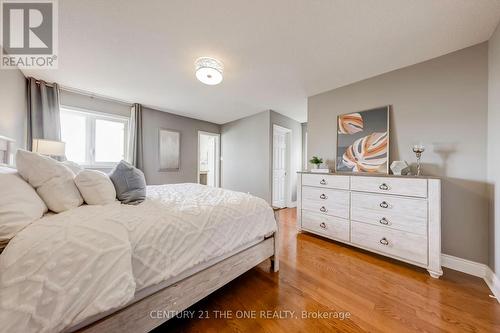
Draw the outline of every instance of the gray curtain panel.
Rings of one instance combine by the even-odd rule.
[[[60,121],[59,88],[57,84],[48,84],[42,81],[38,81],[33,78],[27,78],[27,118],[27,146],[28,150],[32,150],[32,139],[44,139],[58,141],[61,139]]]
[[[131,115],[129,123],[129,132],[128,155],[127,161],[137,168],[143,171],[143,141],[142,118],[143,108],[141,104],[135,103],[131,109]]]

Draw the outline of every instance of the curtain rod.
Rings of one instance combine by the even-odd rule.
[[[98,94],[97,94],[80,89],[65,86],[58,84],[60,90],[63,90],[72,93],[74,93],[102,100],[107,101],[118,103],[129,106],[131,106],[135,103],[133,103],[115,98]],[[39,79],[33,78],[34,79],[36,84],[45,83],[48,87],[53,87],[54,83],[47,82]],[[31,78],[33,77],[28,77]]]

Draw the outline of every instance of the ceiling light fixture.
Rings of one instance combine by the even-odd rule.
[[[200,57],[195,62],[196,76],[198,80],[205,84],[210,85],[216,85],[223,81],[223,64],[219,61],[213,58],[207,57]]]

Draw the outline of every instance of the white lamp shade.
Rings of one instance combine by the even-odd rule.
[[[198,80],[205,84],[210,85],[216,85],[222,82],[223,78],[223,64],[219,61],[213,58],[205,57],[201,57],[196,60],[195,63],[196,76]]]
[[[210,85],[216,85],[222,82],[222,74],[218,71],[216,69],[210,68],[201,68],[196,71],[196,76],[198,80],[205,84]]]
[[[56,141],[41,139],[33,139],[32,147],[32,151],[43,155],[54,156],[65,156],[65,142]]]

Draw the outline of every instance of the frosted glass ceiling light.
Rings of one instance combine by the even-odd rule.
[[[216,85],[223,81],[223,64],[219,61],[213,58],[206,57],[202,57],[195,60],[196,75],[197,79],[203,83],[209,85]]]

